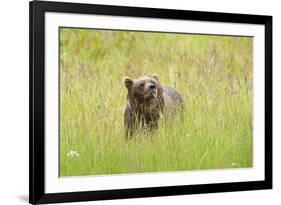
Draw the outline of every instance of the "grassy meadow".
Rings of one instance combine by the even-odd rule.
[[[249,37],[179,34],[94,30],[86,29],[60,28],[60,176],[74,176],[150,172],[157,172],[210,169],[237,168],[251,167],[253,158],[252,153],[253,140],[252,135],[253,106],[252,101],[252,67],[253,39]],[[159,129],[152,133],[139,133],[131,140],[126,141],[123,120],[127,91],[122,81],[125,75],[136,78],[142,75],[157,73],[161,82],[177,89],[182,95],[185,102],[185,108],[183,119],[176,117],[167,121],[160,119]]]

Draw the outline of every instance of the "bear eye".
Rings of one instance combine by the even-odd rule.
[[[141,88],[143,88],[145,84],[144,82],[141,82],[139,86]]]

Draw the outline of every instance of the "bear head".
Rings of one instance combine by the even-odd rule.
[[[133,107],[135,105],[148,104],[152,104],[150,103],[157,104],[162,103],[162,105],[164,100],[163,97],[163,89],[160,82],[157,74],[151,74],[153,75],[148,75],[142,76],[137,79],[132,79],[128,77],[125,77],[124,80],[125,87],[127,88],[128,92],[128,99],[130,103]]]

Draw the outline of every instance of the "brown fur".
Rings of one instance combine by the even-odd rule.
[[[164,109],[165,105],[172,107],[182,104],[182,99],[179,93],[174,89],[170,87],[166,86],[162,86],[156,74],[143,76],[137,79],[131,79],[128,77],[124,77],[124,83],[128,91],[127,99],[127,103],[124,116],[127,136],[131,136],[136,128],[140,126],[147,130],[152,130],[158,127],[158,123],[160,116]]]

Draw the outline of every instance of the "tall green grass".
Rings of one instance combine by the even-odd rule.
[[[253,42],[252,38],[242,37],[203,35],[132,32],[61,28],[60,33],[60,176],[73,176],[166,171],[252,167],[252,64]],[[182,119],[175,118],[168,120],[160,120],[159,129],[152,133],[139,133],[131,140],[126,140],[124,135],[123,116],[126,100],[127,91],[122,82],[123,76],[130,76],[134,78],[151,73],[157,73],[162,83],[176,88],[183,96],[185,103],[185,111]],[[77,151],[79,155],[68,155],[71,150]]]

